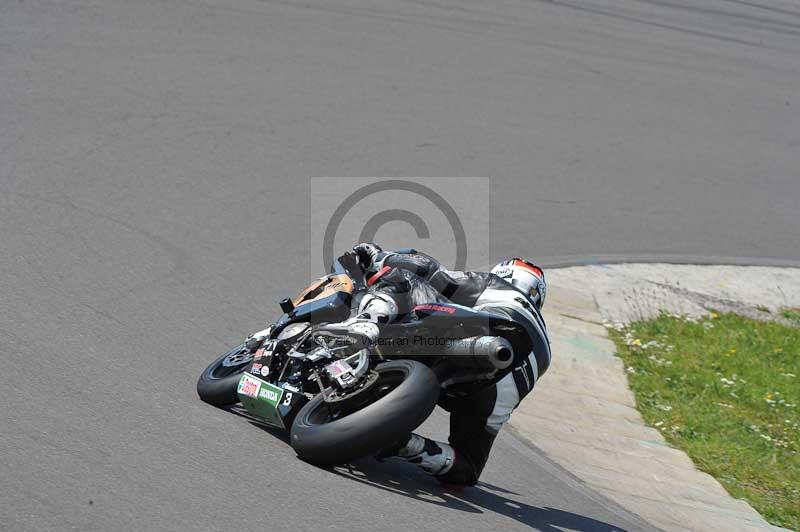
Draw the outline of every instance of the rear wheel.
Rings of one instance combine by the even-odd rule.
[[[338,409],[336,403],[326,403],[321,394],[315,397],[300,410],[291,428],[291,443],[300,458],[320,466],[332,466],[370,455],[398,442],[427,419],[435,407],[439,396],[439,383],[433,371],[419,362],[407,360],[397,360],[377,365],[378,383],[372,387],[375,395],[373,400],[363,408],[351,413]]]
[[[238,403],[237,387],[242,373],[253,360],[253,356],[243,343],[222,355],[204,370],[197,383],[197,392],[201,400],[216,406],[223,406]]]

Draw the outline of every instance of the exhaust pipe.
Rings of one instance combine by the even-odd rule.
[[[510,366],[514,359],[512,346],[505,338],[494,336],[476,336],[448,342],[443,348],[440,354],[446,357],[452,365],[462,368],[471,368],[493,370],[501,370]]]

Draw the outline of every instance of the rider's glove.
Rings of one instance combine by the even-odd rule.
[[[381,248],[375,244],[371,243],[360,243],[353,248],[358,257],[359,263],[364,270],[371,270],[378,255],[378,254],[382,252]]]
[[[350,250],[345,252],[339,259],[341,264],[348,273],[352,276],[359,272],[364,273],[360,266],[358,254],[354,251]]]

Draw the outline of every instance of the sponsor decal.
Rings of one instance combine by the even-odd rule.
[[[263,366],[262,366],[260,370],[260,374],[265,377],[267,377],[269,374],[269,367],[265,365]]]
[[[266,401],[274,405],[276,405],[280,399],[280,389],[274,389],[271,387],[266,385],[262,386],[258,394],[258,398]]]
[[[260,381],[246,374],[244,374],[240,380],[238,387],[238,393],[249,397],[256,398],[257,396],[260,385]]]
[[[507,267],[503,267],[503,268],[496,269],[494,273],[499,277],[502,278],[506,278],[511,277],[512,273],[511,269]]]
[[[258,349],[257,349],[255,353],[254,354],[254,360],[260,360],[262,357],[264,353],[265,349],[262,347]]]
[[[455,308],[447,306],[434,304],[425,304],[421,305],[417,305],[413,310],[417,311],[418,310],[427,310],[437,312],[444,312],[450,314],[454,314],[456,310]]]
[[[262,363],[254,363],[251,368],[250,372],[253,374],[257,375],[259,374],[262,367]]]

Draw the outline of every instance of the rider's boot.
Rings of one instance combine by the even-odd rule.
[[[392,455],[403,459],[409,462],[417,465],[426,472],[436,476],[446,474],[453,466],[455,462],[455,451],[451,446],[445,443],[435,441],[412,433],[407,442],[399,447],[391,449]],[[384,452],[378,456],[389,457]]]
[[[378,324],[364,316],[356,316],[345,321],[331,324],[320,327],[315,334],[319,337],[326,336],[330,337],[330,343],[331,347],[336,346],[339,340],[344,337],[352,339],[360,339],[357,343],[349,346],[350,350],[360,349],[368,347],[375,344],[380,334],[380,329]]]

